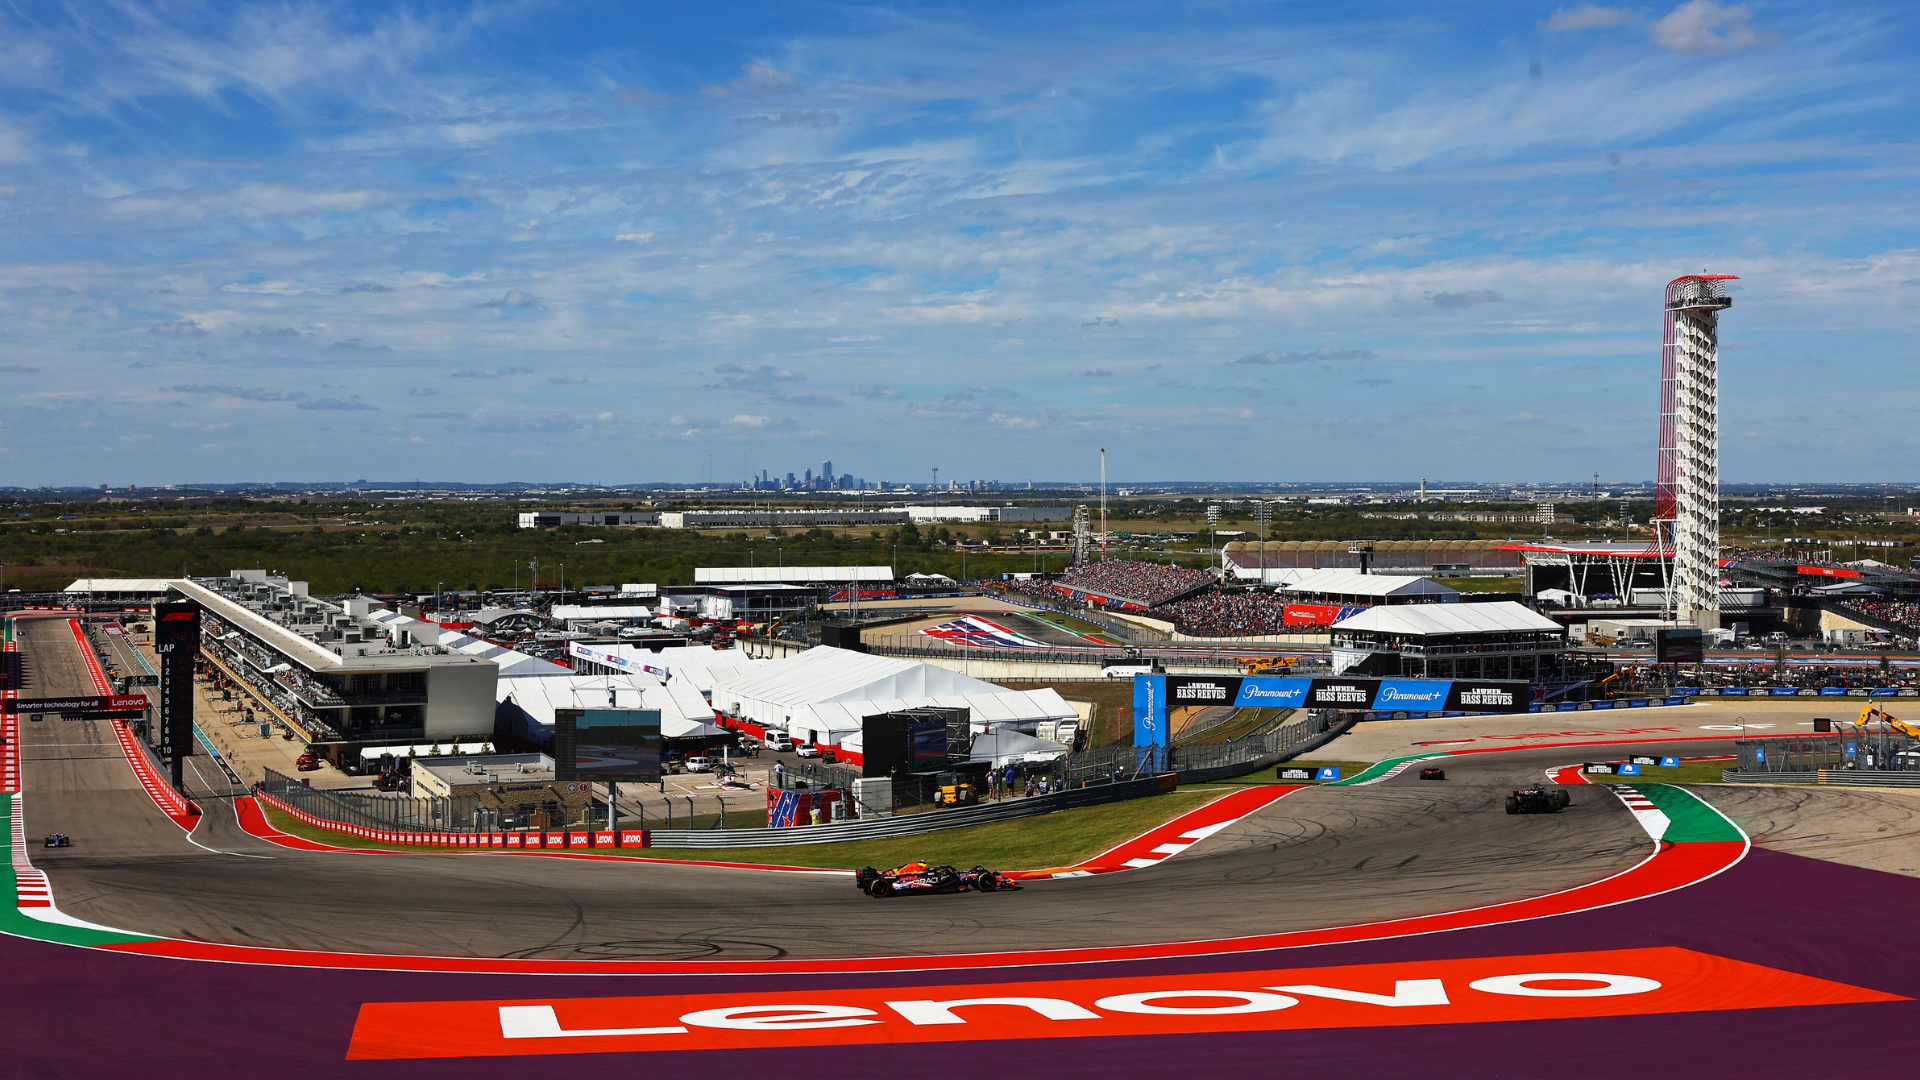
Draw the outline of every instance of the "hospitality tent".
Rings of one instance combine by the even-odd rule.
[[[801,741],[838,747],[844,738],[860,730],[865,716],[925,706],[961,707],[970,711],[970,726],[977,732],[997,727],[1034,725],[1047,720],[1077,720],[1077,713],[1054,690],[1014,691],[935,665],[828,647],[820,647],[740,671],[717,674],[711,701],[717,710],[763,727],[785,730]]]
[[[496,686],[496,730],[545,745],[552,740],[557,710],[565,708],[607,708],[658,709],[661,714],[661,734],[668,739],[696,739],[723,736],[727,733],[712,721],[714,712],[691,686],[674,687],[645,675],[570,675],[538,676],[499,680]]]
[[[971,761],[989,763],[994,769],[1010,765],[1036,764],[1054,761],[1066,755],[1069,749],[1061,743],[1032,736],[1010,729],[996,729],[977,736],[971,745],[970,756]]]

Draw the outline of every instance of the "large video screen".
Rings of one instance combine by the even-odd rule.
[[[1656,634],[1656,663],[1691,664],[1703,663],[1705,658],[1705,642],[1703,633],[1699,628],[1682,627],[1678,628],[1662,628]]]
[[[660,711],[639,709],[575,709],[556,712],[556,777],[562,780],[658,783],[661,776],[662,735]]]

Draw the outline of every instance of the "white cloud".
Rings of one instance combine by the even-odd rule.
[[[1743,5],[1723,6],[1711,0],[1690,0],[1650,26],[1649,37],[1658,46],[1680,52],[1709,55],[1727,55],[1751,50],[1779,40],[1779,35],[1760,33],[1751,26],[1751,10]]]
[[[1569,32],[1616,27],[1635,21],[1632,13],[1624,9],[1607,7],[1586,3],[1573,8],[1556,10],[1551,16],[1539,23],[1539,28],[1547,33]]]
[[[752,428],[764,428],[771,422],[771,418],[765,415],[738,414],[730,418],[729,422],[736,426]]]

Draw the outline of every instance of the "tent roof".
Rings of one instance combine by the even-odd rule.
[[[1415,636],[1530,631],[1561,631],[1561,625],[1512,600],[1486,603],[1430,604],[1372,607],[1333,625],[1334,631],[1367,631]]]
[[[1459,597],[1458,591],[1426,578],[1416,576],[1361,573],[1357,570],[1341,568],[1328,568],[1306,572],[1282,583],[1282,589],[1290,592],[1372,597],[1381,599],[1425,596],[1451,599]]]
[[[1054,689],[1017,692],[934,665],[820,646],[784,659],[765,662],[744,670],[715,672],[714,706],[725,709],[740,701],[744,714],[759,712],[758,705],[770,705],[792,717],[791,727],[840,733],[860,730],[865,716],[928,705],[968,708],[972,725],[990,725],[1024,721],[1075,719],[1077,714]]]
[[[569,668],[480,639],[446,629],[436,624],[401,615],[388,609],[377,609],[369,613],[368,618],[385,628],[409,630],[421,642],[434,643],[453,651],[494,661],[498,667],[498,677],[503,679],[539,675],[570,675]]]
[[[795,706],[892,698],[950,696],[1001,693],[1003,688],[935,665],[829,647],[818,647],[737,673],[716,677],[716,694],[753,698]]]
[[[76,580],[65,588],[64,592],[109,592],[163,594],[173,585],[173,579],[121,578],[84,578]]]
[[[674,738],[704,737],[723,734],[723,729],[709,722],[714,713],[698,692],[689,686],[675,688],[644,675],[553,675],[526,677],[498,683],[496,689],[497,701],[511,701],[531,718],[546,727],[555,724],[555,711],[562,708],[609,708],[609,688],[613,688],[615,707],[657,709],[661,712],[663,737]]]
[[[989,761],[996,766],[1017,762],[1051,760],[1068,753],[1068,746],[1055,741],[1042,739],[1009,729],[997,729],[974,737],[969,758],[974,761]]]

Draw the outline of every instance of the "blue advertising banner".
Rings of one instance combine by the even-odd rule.
[[[1368,679],[1233,676],[1223,675],[1136,675],[1134,681],[1134,745],[1138,747],[1167,747],[1169,738],[1171,710],[1186,708],[1328,708],[1351,712],[1373,712],[1377,719],[1484,713],[1507,714],[1534,711],[1532,685],[1519,681]]]
[[[1743,697],[1748,695],[1748,688],[1742,687],[1723,687],[1720,692],[1722,696],[1728,696]]]
[[[1134,746],[1139,747],[1165,747],[1168,743],[1167,732],[1166,675],[1135,675],[1134,680]]]
[[[1774,687],[1767,690],[1768,695],[1774,697],[1788,697],[1799,696],[1800,691],[1796,688],[1788,687]]]
[[[1245,678],[1234,698],[1234,705],[1241,707],[1261,707],[1298,708],[1304,706],[1312,683],[1310,678],[1256,678]]]
[[[1830,687],[1824,687],[1819,690],[1819,695],[1825,697],[1834,697],[1847,696],[1849,692],[1848,688]]]
[[[1382,680],[1374,694],[1373,709],[1402,710],[1443,711],[1451,684],[1446,681]]]

